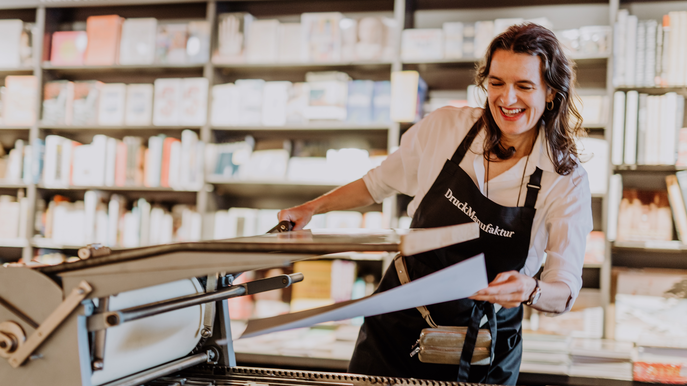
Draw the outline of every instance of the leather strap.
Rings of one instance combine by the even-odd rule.
[[[394,263],[401,285],[404,285],[410,282],[410,280],[405,262],[405,260],[401,254],[397,254],[394,258]],[[417,309],[428,324],[433,328],[437,328],[438,326],[433,320],[428,309],[424,306],[417,307]]]

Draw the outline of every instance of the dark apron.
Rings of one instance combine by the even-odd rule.
[[[416,308],[365,318],[349,367],[349,372],[363,374],[465,382],[479,382],[497,384],[515,384],[518,378],[522,351],[521,325],[523,314],[522,306],[501,310],[494,316],[494,306],[487,302],[463,299],[427,306],[434,321],[441,326],[469,326],[460,365],[421,363],[417,357],[410,357],[410,353],[422,329],[430,327]],[[478,239],[433,251],[405,257],[410,279],[414,280],[484,252],[489,283],[499,273],[512,270],[520,271],[524,266],[528,253],[537,197],[539,192],[542,170],[538,168],[530,177],[524,207],[505,207],[493,202],[483,195],[468,174],[458,166],[481,128],[481,119],[470,130],[450,160],[447,160],[442,170],[416,211],[410,228],[430,228],[473,222],[480,224],[480,235]],[[490,366],[469,366],[480,321],[485,314],[488,318],[492,337],[492,362]],[[381,292],[401,285],[393,264],[387,270],[376,292]]]

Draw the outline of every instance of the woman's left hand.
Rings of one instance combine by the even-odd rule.
[[[497,303],[506,308],[511,308],[519,306],[523,302],[528,300],[535,287],[536,283],[533,278],[515,271],[506,271],[498,274],[494,280],[490,283],[488,287],[479,291],[469,298],[473,300],[483,301],[487,301],[491,303]]]

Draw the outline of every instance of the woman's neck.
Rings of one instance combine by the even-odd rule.
[[[501,146],[506,149],[513,147],[517,150],[513,156],[513,157],[517,159],[521,158],[528,155],[531,151],[535,142],[538,131],[535,127],[534,129],[528,130],[527,132],[516,135],[510,136],[506,134],[502,133],[501,140]]]

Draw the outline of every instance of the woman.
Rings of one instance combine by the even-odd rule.
[[[488,100],[484,109],[446,107],[433,112],[402,136],[400,148],[364,177],[303,205],[280,212],[279,219],[293,221],[297,230],[305,226],[314,214],[369,205],[397,192],[415,196],[408,208],[413,228],[445,226],[475,221],[460,208],[470,207],[481,223],[493,225],[498,232],[488,233],[481,230],[479,239],[434,251],[405,257],[410,280],[416,279],[480,253],[485,253],[489,286],[467,299],[426,306],[437,325],[468,326],[469,336],[478,329],[484,315],[493,337],[491,365],[485,366],[470,365],[472,351],[464,348],[460,365],[427,364],[408,354],[422,329],[429,327],[418,311],[413,309],[366,318],[349,369],[352,373],[503,384],[515,384],[518,378],[522,349],[521,325],[524,302],[543,312],[561,313],[570,309],[579,292],[586,237],[592,228],[590,192],[586,173],[578,162],[574,138],[582,133],[581,119],[572,102],[574,74],[571,66],[552,32],[535,24],[512,26],[492,42],[476,77],[477,83],[487,90]],[[383,277],[377,292],[401,285],[393,264]],[[534,279],[546,256],[541,280]]]

